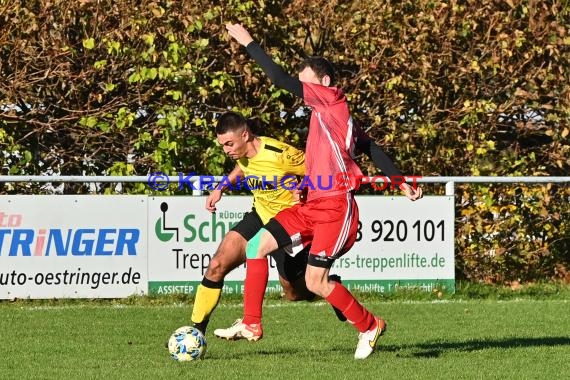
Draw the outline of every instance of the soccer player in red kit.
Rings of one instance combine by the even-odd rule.
[[[263,299],[268,279],[267,256],[279,248],[290,247],[290,254],[295,255],[307,245],[311,244],[305,277],[307,288],[341,311],[347,319],[360,333],[354,358],[365,359],[374,351],[378,338],[386,329],[385,321],[369,312],[341,283],[329,280],[329,272],[332,264],[352,247],[356,239],[359,215],[353,192],[358,188],[362,172],[354,160],[356,132],[345,96],[339,88],[334,87],[334,68],[326,59],[319,57],[308,58],[301,66],[298,79],[289,75],[269,57],[240,24],[229,24],[225,25],[230,35],[246,48],[251,57],[259,64],[274,84],[291,92],[302,99],[312,110],[305,154],[305,175],[315,184],[319,178],[331,178],[338,182],[333,186],[309,186],[306,202],[281,211],[262,228],[248,243],[246,249],[247,265],[244,294],[244,318],[227,329],[217,329],[213,333],[220,338],[257,340],[262,337],[261,319]],[[404,182],[400,187],[410,199],[415,200],[422,196],[420,188],[414,189]]]

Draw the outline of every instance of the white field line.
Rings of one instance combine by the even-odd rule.
[[[495,303],[564,303],[562,304],[570,303],[570,300],[559,299],[549,300],[519,299],[514,299],[510,300],[444,300],[422,301],[411,300],[395,301],[363,301],[363,305],[375,305],[408,304],[431,305],[438,304],[472,304]],[[91,309],[104,308],[113,309],[136,308],[140,309],[159,308],[189,308],[193,303],[172,303],[174,304],[154,305],[126,305],[122,304],[104,305],[84,305],[80,304],[76,305],[60,305],[22,306],[18,309],[25,310],[39,310],[37,311],[48,310],[83,309]],[[264,308],[300,307],[329,307],[328,303],[322,300],[310,302],[294,302],[275,300],[270,300],[268,303],[264,304]],[[228,304],[224,304],[222,300],[216,309],[243,309],[243,304],[234,303]]]

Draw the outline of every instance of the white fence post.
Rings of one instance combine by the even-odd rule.
[[[447,182],[445,186],[445,191],[446,195],[450,196],[454,196],[455,194],[455,182],[451,181],[449,182]]]

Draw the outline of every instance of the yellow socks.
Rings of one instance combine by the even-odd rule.
[[[198,286],[191,317],[191,321],[195,324],[207,323],[211,314],[216,307],[221,297],[221,287],[216,287],[216,288],[205,286],[204,281]]]

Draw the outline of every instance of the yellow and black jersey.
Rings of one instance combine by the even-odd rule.
[[[303,176],[305,171],[304,152],[277,140],[267,137],[258,137],[261,141],[260,149],[254,157],[237,159],[237,163],[245,175],[245,183],[252,192],[254,199],[253,205],[264,224],[266,223],[281,210],[292,206],[295,202],[293,198],[292,190],[297,182],[297,176]]]

